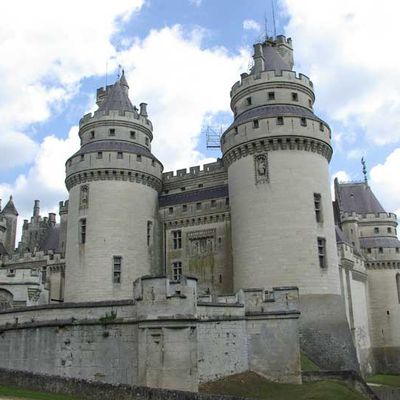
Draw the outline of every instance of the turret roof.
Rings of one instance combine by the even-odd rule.
[[[129,98],[128,93],[128,89],[129,87],[125,77],[124,72],[120,79],[114,83],[114,85],[110,86],[107,91],[106,95],[104,99],[101,103],[97,111],[106,113],[112,110],[117,111],[126,112],[124,111],[134,112],[134,108]]]
[[[375,196],[371,189],[367,184],[363,183],[346,183],[344,184],[339,184],[339,205],[341,212],[355,212],[360,214],[373,213],[382,213],[386,212]]]
[[[19,215],[13,202],[12,197],[11,195],[10,198],[6,205],[3,209],[0,214],[7,215],[13,215],[17,216]]]

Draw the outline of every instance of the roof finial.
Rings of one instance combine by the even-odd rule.
[[[364,157],[361,158],[361,163],[363,168],[362,170],[364,177],[364,182],[367,186],[368,184],[367,171],[366,167],[366,163],[364,159]]]

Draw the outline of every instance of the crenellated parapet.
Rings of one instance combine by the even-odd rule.
[[[201,166],[196,166],[190,167],[188,171],[186,168],[177,170],[178,171],[173,171],[163,172],[162,177],[163,183],[168,183],[177,182],[192,178],[199,177],[207,176],[212,174],[225,173],[226,171],[223,165],[222,160],[218,159],[216,162],[204,164],[202,169]]]

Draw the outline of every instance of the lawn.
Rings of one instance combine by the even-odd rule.
[[[301,385],[289,384],[281,384],[272,382],[252,372],[245,372],[247,373],[238,374],[213,382],[201,385],[199,392],[241,396],[269,400],[285,400],[289,399],[304,400],[359,400],[366,399],[362,395],[350,388],[340,381],[322,381],[307,383]]]
[[[396,387],[400,387],[400,375],[383,375],[377,374],[379,375],[374,375],[367,378],[367,382],[370,383],[380,384],[383,385]]]
[[[38,392],[31,391],[22,389],[0,386],[0,397],[7,396],[15,398],[19,398],[35,400],[78,400],[78,398],[70,396],[58,394],[53,394]]]

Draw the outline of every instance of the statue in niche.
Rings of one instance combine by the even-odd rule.
[[[256,183],[270,182],[269,181],[268,161],[268,157],[267,154],[260,154],[256,156],[255,157],[255,169]]]
[[[88,208],[89,196],[89,186],[87,185],[82,185],[80,189],[80,208]]]

